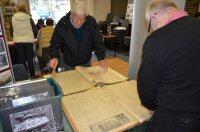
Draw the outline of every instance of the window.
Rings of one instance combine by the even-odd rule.
[[[49,17],[53,19],[56,24],[60,19],[62,17],[68,12],[70,11],[70,0],[30,0],[30,8],[32,17],[36,24],[37,22],[37,20],[41,18],[44,19],[50,18]]]

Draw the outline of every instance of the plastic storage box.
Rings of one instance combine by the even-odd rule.
[[[0,132],[25,131],[34,130],[39,131],[43,131],[48,130],[48,132],[51,132],[64,131],[63,120],[62,104],[61,100],[63,94],[59,86],[53,79],[49,78],[47,79],[43,79],[35,81],[30,81],[22,82],[8,86],[4,87],[1,87],[0,90],[3,88],[8,88],[16,86],[22,86],[28,84],[32,84],[32,83],[40,85],[41,80],[42,81],[47,80],[50,85],[53,86],[53,89],[55,93],[55,96],[52,96],[45,99],[33,102],[26,103],[26,104],[14,107],[5,108],[0,110]]]

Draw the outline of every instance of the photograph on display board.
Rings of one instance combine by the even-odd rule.
[[[1,109],[0,115],[1,119],[2,130],[6,132],[54,132],[63,131],[64,129],[62,118],[62,112],[60,104],[60,100],[56,97],[52,97],[47,99],[30,103],[23,105],[15,107],[5,108],[7,109]],[[14,92],[10,92],[10,94],[12,93]]]
[[[10,120],[13,132],[32,131],[36,132],[43,131],[53,132],[57,132],[56,128],[51,104],[49,105],[47,105],[40,107],[28,110],[16,113],[10,115]]]
[[[1,70],[5,69],[9,67],[7,56],[7,54],[5,53],[1,54],[0,55],[0,70]]]
[[[11,6],[6,6],[4,7],[5,11],[5,14],[13,14],[13,7]]]
[[[3,30],[2,32],[1,22],[0,25],[0,37],[3,33],[2,34]]]
[[[6,71],[1,73],[0,76],[0,86],[12,84],[13,83],[12,78],[12,76],[10,70],[8,70]]]
[[[0,53],[5,52],[5,47],[4,44],[5,46],[4,39],[2,38],[0,38]]]

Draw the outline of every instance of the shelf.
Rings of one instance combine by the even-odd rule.
[[[12,37],[11,39],[10,28],[10,22],[11,24],[13,14],[16,12],[16,3],[15,5],[16,1],[14,0],[1,0],[2,9],[3,13],[4,20],[4,24],[6,35],[7,40],[10,41],[11,41]]]

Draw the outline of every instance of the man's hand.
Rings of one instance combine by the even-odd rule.
[[[101,68],[105,71],[107,71],[108,67],[106,61],[104,60],[99,60],[99,64]]]
[[[57,67],[58,63],[58,58],[54,58],[50,60],[50,66],[53,70],[54,69]]]

